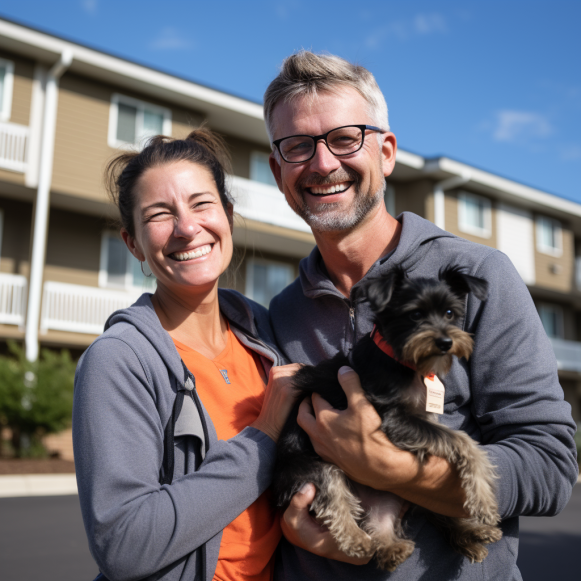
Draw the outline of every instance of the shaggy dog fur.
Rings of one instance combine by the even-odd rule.
[[[437,415],[426,412],[426,391],[421,376],[447,374],[455,357],[469,358],[474,347],[471,336],[459,328],[464,319],[466,296],[471,293],[482,301],[487,297],[487,284],[484,280],[465,274],[460,267],[450,266],[440,271],[438,279],[408,278],[402,268],[396,268],[385,277],[367,283],[366,292],[375,316],[376,329],[393,349],[395,358],[387,356],[368,335],[356,344],[350,361],[341,354],[316,366],[305,366],[295,375],[294,384],[303,397],[317,392],[337,409],[345,409],[348,401],[337,380],[338,369],[348,364],[358,372],[365,395],[382,419],[381,429],[393,444],[414,454],[421,465],[432,455],[444,458],[457,468],[466,497],[465,508],[470,518],[454,518],[428,513],[431,519],[446,536],[453,548],[473,561],[481,562],[489,554],[485,545],[501,538],[494,482],[496,476],[484,450],[466,434],[438,424]],[[286,423],[278,445],[278,458],[275,473],[274,496],[278,507],[286,508],[294,494],[307,482],[314,483],[318,491],[310,509],[315,518],[327,527],[344,553],[358,557],[375,556],[379,567],[391,571],[408,558],[415,544],[405,537],[399,517],[402,500],[390,493],[374,491],[349,480],[339,468],[322,460],[315,452],[307,435],[297,424],[298,402]]]

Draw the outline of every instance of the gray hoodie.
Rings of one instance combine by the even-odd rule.
[[[474,297],[468,298],[464,329],[474,334],[475,348],[470,361],[456,361],[445,379],[445,413],[439,421],[453,428],[463,430],[485,447],[500,475],[497,493],[504,538],[489,547],[489,554],[482,564],[473,564],[451,550],[443,538],[418,511],[408,513],[404,521],[409,537],[416,541],[416,549],[410,558],[393,573],[382,572],[372,563],[359,567],[323,559],[283,541],[276,575],[277,581],[334,580],[399,581],[463,579],[521,580],[517,565],[519,515],[554,515],[565,507],[578,474],[574,439],[575,425],[558,381],[556,360],[527,288],[506,256],[494,249],[469,242],[440,229],[430,222],[410,213],[403,213],[398,219],[402,224],[401,238],[394,253],[375,262],[363,280],[381,276],[397,264],[403,265],[411,277],[437,277],[439,268],[449,264],[465,265],[468,273],[486,279],[489,284],[489,298],[484,304]],[[372,331],[372,312],[361,290],[361,281],[354,286],[349,299],[340,294],[329,278],[319,250],[315,248],[309,257],[300,262],[300,277],[273,300],[270,306],[270,316],[276,339],[287,358],[294,362],[314,364],[339,352],[348,354],[356,341]]]
[[[175,428],[174,477],[171,485],[159,484],[163,453],[164,429],[170,418],[177,392],[193,385],[170,336],[161,326],[148,294],[144,294],[132,307],[114,313],[108,320],[105,331],[82,356],[77,367],[73,416],[73,438],[80,503],[91,552],[102,573],[112,581],[145,579],[170,581],[212,579],[217,561],[222,529],[258,498],[271,482],[276,444],[262,432],[249,427],[230,440],[218,441],[211,419],[202,407],[207,428],[205,432],[193,398],[186,397]],[[270,366],[283,363],[276,349],[265,309],[234,291],[219,289],[220,307],[240,341],[260,354],[267,373]]]

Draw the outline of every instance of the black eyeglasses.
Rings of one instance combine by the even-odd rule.
[[[363,146],[366,130],[375,131],[384,133],[384,131],[378,127],[367,125],[349,125],[333,129],[324,134],[316,136],[304,135],[296,135],[283,138],[273,141],[273,145],[277,148],[283,160],[288,163],[302,163],[308,161],[314,157],[316,150],[316,145],[319,140],[323,140],[331,153],[336,156],[345,156],[359,151]]]

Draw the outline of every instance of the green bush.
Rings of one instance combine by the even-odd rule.
[[[61,431],[70,425],[72,412],[74,374],[76,365],[67,350],[57,353],[47,350],[42,351],[39,360],[33,363],[27,361],[22,348],[13,342],[9,342],[10,356],[0,356],[0,426],[9,428],[12,432],[11,445],[15,457],[46,455],[42,442],[42,436]]]

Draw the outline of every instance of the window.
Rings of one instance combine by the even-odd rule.
[[[170,110],[117,94],[113,94],[111,103],[108,140],[109,146],[116,148],[122,148],[130,146],[144,146],[147,138],[160,134],[171,135],[171,114]]]
[[[9,121],[11,114],[12,94],[13,88],[13,78],[14,64],[10,61],[4,59],[0,59],[0,121]]]
[[[486,238],[490,237],[491,233],[491,202],[486,198],[466,192],[461,192],[458,197],[458,226],[460,231]]]
[[[536,220],[536,232],[537,250],[542,253],[554,256],[560,256],[562,253],[562,232],[561,223],[557,220],[547,217],[539,216]]]
[[[564,338],[564,328],[563,311],[560,306],[547,304],[539,304],[538,309],[539,315],[545,331],[550,338],[555,338],[560,339]]]
[[[250,259],[247,264],[246,277],[246,296],[267,307],[273,297],[285,288],[294,278],[294,269],[292,265],[265,260]]]
[[[99,276],[99,286],[124,290],[135,291],[153,291],[155,288],[155,277],[147,277],[142,273],[140,262],[130,253],[122,239],[115,232],[107,232],[103,234],[101,249],[101,264]],[[148,273],[148,267],[144,264],[144,270]]]
[[[269,161],[269,154],[264,152],[252,151],[250,159],[250,179],[273,186],[277,186],[276,182],[270,168]]]

